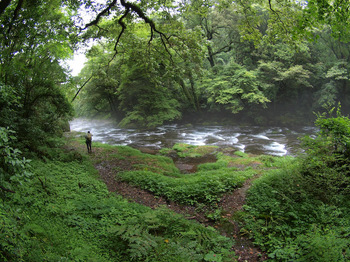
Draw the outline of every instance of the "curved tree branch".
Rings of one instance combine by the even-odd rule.
[[[282,20],[277,11],[273,9],[272,5],[271,0],[267,1],[269,2],[269,6],[271,11],[276,15],[278,20],[281,24],[286,34],[289,32],[285,25],[285,24]]]
[[[75,100],[79,93],[88,82],[92,79],[93,75],[91,75],[84,83],[78,90],[77,92],[73,98],[71,102],[73,102]]]
[[[117,51],[117,46],[120,40],[120,39],[126,28],[126,26],[123,20],[129,13],[130,9],[128,8],[127,8],[122,16],[118,20],[118,24],[120,24],[122,28],[121,32],[119,34],[116,42],[114,48],[115,51]]]
[[[149,42],[149,43],[153,40],[154,32],[158,33],[160,36],[161,41],[165,49],[171,58],[172,56],[170,52],[167,47],[167,43],[169,42],[170,37],[168,37],[162,32],[157,29],[154,22],[148,17],[145,14],[138,5],[128,2],[124,0],[120,0],[121,5],[125,8],[125,11],[123,15],[118,19],[118,24],[121,25],[122,29],[118,36],[118,37],[115,44],[114,49],[116,53],[113,57],[112,60],[114,59],[117,53],[117,45],[119,44],[121,37],[123,34],[126,28],[126,26],[123,20],[130,12],[130,11],[135,13],[148,24],[150,25],[151,29],[151,36]],[[94,20],[87,24],[85,26],[84,30],[92,26],[97,26],[101,18],[108,13],[117,2],[117,0],[113,0],[105,9],[100,12]]]
[[[111,10],[113,6],[115,6],[117,2],[117,0],[113,0],[108,6],[108,7],[101,11],[94,20],[87,24],[86,24],[84,29],[83,30],[91,26],[96,25],[98,24],[102,16],[103,16]]]
[[[3,191],[13,193],[15,193],[15,191],[11,190],[0,185],[0,189]]]
[[[166,45],[165,41],[168,42],[170,37],[168,37],[162,32],[157,29],[153,21],[148,17],[145,14],[140,8],[140,7],[132,3],[127,2],[124,0],[120,0],[122,5],[123,6],[127,9],[131,9],[134,12],[148,24],[150,25],[152,34],[151,35],[151,41],[153,37],[153,31],[159,34],[164,47],[170,56],[171,56],[171,54],[168,49]]]

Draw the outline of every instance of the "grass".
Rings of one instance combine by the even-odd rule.
[[[122,164],[126,165],[131,169],[135,171],[151,171],[157,173],[161,173],[168,176],[178,176],[179,170],[175,166],[171,158],[163,156],[146,154],[127,146],[108,146],[101,144],[97,143],[94,148],[104,149],[99,151],[96,155],[95,159],[96,163],[105,161],[104,162],[108,161],[112,163],[118,161]]]
[[[32,161],[32,176],[16,187],[14,193],[7,196],[6,201],[0,202],[0,258],[4,261],[155,261],[205,261],[213,256],[222,261],[234,261],[234,254],[231,250],[233,243],[231,239],[222,236],[212,228],[187,220],[165,208],[160,208],[155,210],[135,203],[130,203],[116,195],[109,193],[104,183],[100,181],[89,157],[77,152],[73,154],[57,150],[51,152],[50,159]],[[104,146],[102,156],[108,156],[106,152],[120,154],[124,157],[135,157],[135,161],[152,163],[156,160],[168,162],[162,157],[157,158],[143,155],[136,151],[129,148]],[[70,154],[62,161],[62,154]]]
[[[174,145],[172,149],[166,148],[160,150],[160,153],[163,154],[167,155],[174,152],[180,157],[200,157],[207,154],[215,153],[219,148],[220,147],[214,146],[196,146],[183,143],[178,143]]]

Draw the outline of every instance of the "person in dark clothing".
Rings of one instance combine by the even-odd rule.
[[[91,153],[92,151],[91,147],[92,141],[92,133],[91,135],[90,131],[88,131],[85,137],[86,141],[86,142],[88,153]]]

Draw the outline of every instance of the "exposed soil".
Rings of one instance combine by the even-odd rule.
[[[263,261],[267,259],[266,254],[253,245],[251,241],[242,233],[237,217],[237,211],[242,210],[246,197],[246,192],[251,184],[252,180],[246,181],[242,187],[230,193],[225,194],[222,199],[218,204],[217,208],[224,210],[221,214],[222,218],[215,222],[209,219],[206,215],[212,211],[209,207],[197,207],[179,204],[168,200],[163,197],[157,196],[149,192],[130,185],[126,182],[118,181],[115,176],[117,170],[132,170],[132,164],[126,159],[118,159],[114,158],[108,161],[102,159],[101,155],[102,149],[94,147],[93,152],[90,156],[96,162],[95,167],[98,170],[102,180],[106,183],[109,191],[114,192],[121,195],[128,200],[153,208],[153,209],[164,205],[175,212],[183,215],[188,219],[193,219],[207,226],[213,226],[224,235],[235,239],[235,244],[233,248],[237,256],[237,261],[242,262],[244,261],[253,262]],[[194,172],[198,164],[198,160],[194,162],[187,161],[179,163],[176,166],[185,173]],[[153,150],[141,149],[142,152],[153,154],[157,152]],[[211,159],[207,161],[212,163]]]

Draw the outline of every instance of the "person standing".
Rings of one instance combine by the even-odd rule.
[[[92,141],[92,133],[91,135],[90,131],[88,131],[85,137],[86,141],[86,142],[88,153],[91,153],[92,151],[91,147]]]

